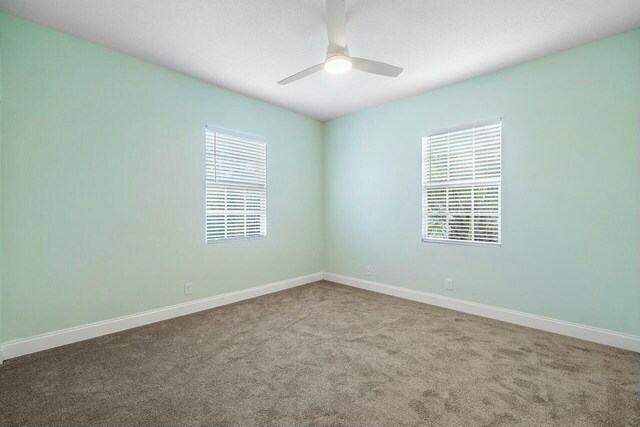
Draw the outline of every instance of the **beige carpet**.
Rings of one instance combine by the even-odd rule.
[[[267,296],[7,361],[0,369],[0,425],[186,426],[191,425],[226,426],[478,426],[483,425],[640,426],[640,354],[634,353],[325,282],[319,282]]]

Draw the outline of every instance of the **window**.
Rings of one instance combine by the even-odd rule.
[[[472,243],[492,245],[499,245],[501,241],[501,135],[502,125],[500,119],[475,125],[471,125],[454,130],[437,132],[422,139],[422,183],[423,187],[422,234],[423,241]]]
[[[256,138],[225,130],[207,127],[206,134],[206,242],[211,243],[224,240],[234,239],[266,237],[266,142]]]

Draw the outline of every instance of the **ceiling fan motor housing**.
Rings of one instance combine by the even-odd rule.
[[[339,55],[348,57],[350,58],[351,57],[348,50],[348,46],[339,46],[331,44],[330,44],[327,49],[326,59],[330,59],[328,58]]]

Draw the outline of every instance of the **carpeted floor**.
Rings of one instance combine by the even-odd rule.
[[[186,426],[191,425],[226,426],[470,426],[493,425],[559,426],[640,425],[640,354],[621,350],[325,282],[320,282],[287,291],[7,361],[0,369],[0,425]]]

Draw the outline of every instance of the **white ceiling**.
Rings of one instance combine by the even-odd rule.
[[[192,76],[269,102],[320,120],[327,120],[381,103],[468,78],[640,27],[640,0],[346,0],[348,44],[351,54],[401,66],[405,70],[396,80],[355,71],[337,76],[321,72],[286,86],[275,84],[281,79],[324,60],[327,43],[324,19],[325,0],[0,0],[0,10]]]

